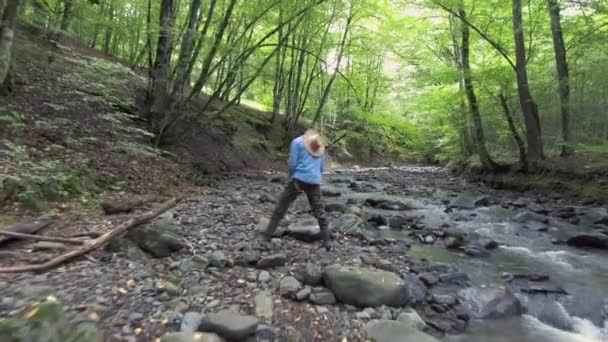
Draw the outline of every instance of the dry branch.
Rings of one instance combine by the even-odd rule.
[[[24,234],[33,234],[46,227],[52,224],[53,222],[51,218],[43,216],[34,220],[30,220],[17,223],[5,229],[0,229],[7,232],[19,233]],[[0,244],[15,238],[11,236],[6,235],[4,236],[0,236]]]
[[[0,236],[10,237],[19,239],[30,240],[44,241],[59,242],[69,244],[74,244],[79,245],[84,244],[85,240],[60,237],[48,236],[42,236],[12,232],[8,231],[0,230]]]
[[[0,273],[40,272],[48,270],[76,257],[86,254],[98,248],[113,238],[123,234],[130,229],[149,222],[153,219],[176,205],[177,200],[173,199],[164,203],[159,207],[146,213],[131,219],[121,224],[115,228],[95,239],[85,241],[83,246],[65,253],[42,264],[0,268]]]

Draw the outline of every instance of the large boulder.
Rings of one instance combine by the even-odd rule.
[[[127,233],[126,237],[131,240],[143,250],[157,258],[167,257],[185,247],[184,239],[181,231],[181,227],[173,223],[172,219],[164,217],[148,225],[131,230]]]
[[[425,333],[420,331],[410,323],[390,320],[374,320],[364,325],[363,330],[367,338],[368,339],[377,342],[439,342],[437,339]]]
[[[211,314],[204,317],[200,325],[200,331],[215,333],[226,339],[231,340],[241,341],[254,334],[255,334],[258,324],[258,319],[252,316],[242,316],[235,312],[229,310],[225,310],[217,313]]]
[[[316,220],[308,220],[303,222],[295,223],[290,225],[285,232],[285,234],[294,238],[295,239],[306,242],[311,242],[319,240],[321,237],[321,233],[320,228]]]
[[[353,305],[360,307],[372,307],[384,305],[399,307],[405,305],[409,299],[406,283],[397,275],[393,273],[372,268],[354,267],[350,267],[338,265],[333,265],[326,268],[323,276],[326,286],[331,289],[338,299],[343,303]]]
[[[488,287],[472,287],[459,291],[459,296],[461,301],[465,307],[470,317],[476,319],[501,319],[521,315],[523,311],[521,302],[513,293],[509,288],[498,286],[490,286]]]
[[[571,246],[578,247],[583,247],[603,249],[608,249],[608,236],[601,233],[588,233],[584,234],[581,234],[574,236],[567,240],[567,244]]]

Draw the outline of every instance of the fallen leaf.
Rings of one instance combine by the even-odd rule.
[[[88,318],[95,321],[99,320],[99,315],[95,312],[93,311],[88,314]]]
[[[128,293],[128,291],[126,289],[122,288],[118,288],[118,292],[124,295]]]
[[[39,309],[39,307],[37,307],[33,309],[26,314],[25,317],[28,319],[32,318],[38,311]]]

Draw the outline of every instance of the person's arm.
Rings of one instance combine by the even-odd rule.
[[[291,177],[294,173],[297,165],[298,151],[298,147],[294,140],[291,144],[289,157],[288,164],[289,170],[289,174]]]

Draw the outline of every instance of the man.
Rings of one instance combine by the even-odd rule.
[[[321,235],[323,246],[328,250],[331,248],[329,242],[330,238],[327,221],[324,210],[320,185],[322,180],[322,173],[324,170],[324,159],[325,147],[322,142],[320,134],[313,130],[307,130],[303,135],[294,139],[291,144],[289,159],[288,163],[290,178],[289,182],[282,194],[274,211],[264,235],[268,239],[270,239],[291,205],[297,198],[301,192],[306,193],[312,210],[314,215],[317,219],[321,230]]]

